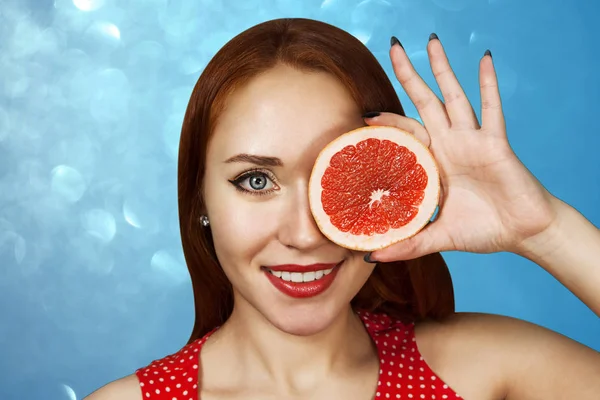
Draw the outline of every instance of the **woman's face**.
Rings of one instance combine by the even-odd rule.
[[[342,312],[347,310],[350,301],[366,281],[375,266],[362,260],[364,253],[351,251],[334,244],[321,234],[310,212],[308,201],[308,183],[312,167],[320,150],[340,134],[364,125],[360,110],[345,87],[333,76],[320,72],[305,73],[285,66],[279,66],[256,78],[229,98],[225,112],[221,115],[208,148],[204,192],[206,206],[218,258],[234,289],[235,307],[257,313],[281,330],[298,335],[309,335],[325,328]],[[325,271],[337,266],[332,272]],[[305,282],[300,284],[289,280]]]

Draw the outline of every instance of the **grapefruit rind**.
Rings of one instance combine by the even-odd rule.
[[[311,211],[319,229],[329,240],[345,248],[360,251],[375,251],[407,239],[415,235],[428,224],[438,205],[440,193],[440,182],[438,166],[433,156],[427,147],[410,133],[395,127],[385,126],[367,126],[353,130],[341,135],[326,146],[319,154],[313,168],[309,181],[309,202]],[[397,229],[390,228],[385,234],[357,235],[341,231],[330,222],[330,218],[324,211],[321,199],[322,189],[321,180],[334,155],[348,145],[355,145],[361,141],[370,138],[391,141],[407,148],[416,155],[417,162],[426,170],[428,177],[428,181],[424,191],[424,197],[417,214],[409,223]]]

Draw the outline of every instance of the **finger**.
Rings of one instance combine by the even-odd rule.
[[[442,131],[449,127],[450,123],[444,106],[441,101],[417,73],[401,45],[393,45],[390,50],[390,57],[392,62],[394,73],[400,83],[415,106],[425,126],[429,132],[434,131]]]
[[[435,34],[432,34],[432,38],[427,47],[432,71],[443,97],[446,110],[452,127],[469,128],[479,129],[479,124],[475,112],[456,77],[451,67],[447,56],[441,43]]]
[[[491,132],[497,132],[501,134],[505,133],[505,120],[503,114],[496,72],[492,60],[491,54],[488,49],[480,62],[480,85],[481,101],[482,129]]]
[[[380,250],[372,252],[369,259],[373,261],[387,262],[407,260],[418,258],[432,253],[444,251],[452,250],[451,243],[443,233],[438,221],[428,225],[421,231],[414,236]]]
[[[427,131],[423,126],[423,125],[413,118],[406,117],[392,113],[383,112],[379,115],[371,118],[364,118],[366,123],[371,126],[392,126],[401,129],[414,135],[417,140],[418,140],[426,146],[429,147],[431,143],[430,137]]]

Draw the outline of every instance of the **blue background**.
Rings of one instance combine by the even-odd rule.
[[[577,208],[596,225],[600,225],[600,138],[597,119],[600,102],[600,60],[595,35],[600,3],[589,1],[543,0],[244,0],[0,0],[0,399],[78,400],[95,389],[185,345],[193,324],[193,298],[179,240],[176,195],[176,160],[180,125],[193,86],[208,60],[227,40],[250,26],[268,19],[292,16],[319,19],[345,29],[363,41],[393,77],[388,56],[389,36],[399,37],[420,72],[437,91],[426,59],[425,46],[430,32],[439,34],[461,83],[477,109],[479,104],[477,67],[485,48],[491,48],[498,72],[511,144],[520,158],[551,192]],[[541,268],[512,254],[476,255],[446,253],[455,283],[458,310],[505,314],[536,322],[600,351],[600,319]],[[396,86],[409,116],[417,115],[400,86]]]

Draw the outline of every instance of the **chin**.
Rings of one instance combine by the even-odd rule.
[[[262,313],[265,318],[274,326],[281,331],[292,335],[301,336],[312,336],[324,331],[334,323],[350,306],[349,304],[335,306],[332,304],[327,305],[320,302],[310,302],[312,303],[299,304],[289,307],[274,307],[272,304],[267,311]]]

